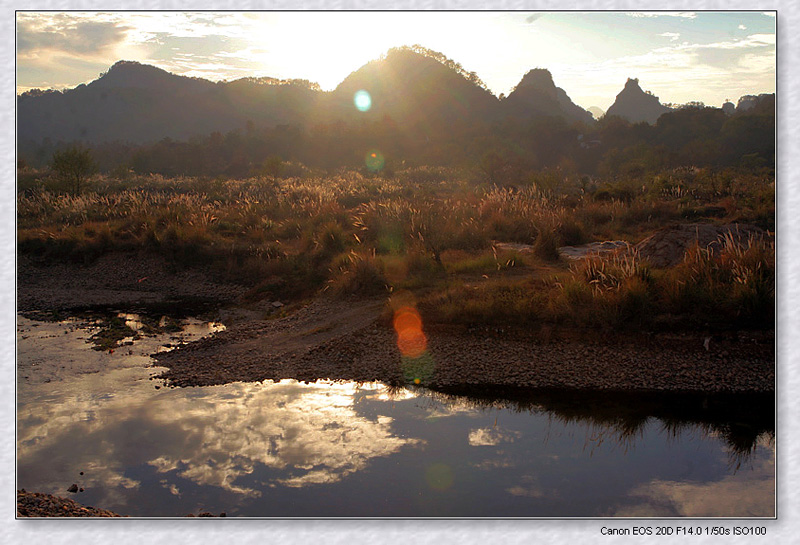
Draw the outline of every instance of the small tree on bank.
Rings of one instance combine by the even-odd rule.
[[[73,146],[64,150],[54,152],[51,164],[52,170],[56,173],[59,179],[69,187],[73,194],[79,195],[86,181],[96,170],[96,164],[92,158],[89,150],[78,146]]]

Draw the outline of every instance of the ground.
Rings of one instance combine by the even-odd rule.
[[[173,351],[156,355],[158,365],[170,368],[162,376],[171,386],[199,386],[239,381],[336,379],[362,381],[381,381],[392,384],[416,383],[439,389],[485,385],[548,389],[722,392],[774,392],[774,338],[771,332],[730,332],[710,334],[703,332],[661,333],[567,330],[496,327],[474,328],[422,324],[428,349],[418,357],[401,357],[386,298],[324,297],[288,308],[277,301],[238,306],[234,302],[246,290],[214,281],[200,271],[174,273],[156,259],[121,254],[104,257],[89,266],[61,264],[42,268],[22,258],[19,265],[19,311],[65,309],[93,304],[130,305],[177,301],[184,297],[229,303],[218,313],[228,325],[227,330]]]
[[[120,517],[121,515],[107,510],[84,506],[72,500],[47,494],[34,493],[28,492],[23,489],[17,491],[17,517]]]

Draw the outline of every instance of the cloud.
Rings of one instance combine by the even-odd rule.
[[[775,69],[775,35],[755,33],[737,38],[727,38],[711,43],[697,43],[674,41],[641,54],[627,55],[599,62],[578,64],[551,64],[551,70],[567,86],[572,82],[578,89],[583,81],[611,82],[603,88],[598,85],[593,89],[597,95],[585,98],[587,105],[599,102],[603,106],[601,96],[615,96],[619,91],[619,86],[629,77],[638,77],[642,83],[642,88],[651,90],[663,102],[682,103],[694,100],[702,100],[708,104],[721,104],[726,97],[774,91]],[[703,89],[703,96],[699,94],[698,89]]]
[[[747,470],[724,476],[719,481],[703,482],[684,481],[680,482],[656,479],[635,488],[629,493],[638,503],[619,508],[612,516],[635,517],[772,517],[775,513],[775,447],[765,433],[759,438],[758,445],[762,450]]]
[[[502,431],[496,428],[478,428],[470,431],[468,438],[469,444],[472,446],[495,446],[502,442],[512,442],[521,435],[518,432]]]
[[[657,35],[660,36],[670,38],[671,41],[675,41],[679,39],[680,37],[680,33],[670,32],[665,32]]]
[[[520,482],[516,485],[504,490],[513,496],[535,498],[542,498],[547,496],[552,497],[557,495],[551,491],[546,494],[544,489],[541,486],[537,477],[529,475],[524,475],[520,478]]]
[[[56,51],[66,54],[82,56],[92,56],[108,49],[124,41],[126,37],[129,27],[112,22],[96,21],[78,21],[62,18],[52,20],[52,24],[44,26],[36,24],[34,20],[24,20],[18,21],[17,32],[17,53],[22,56],[35,56],[44,51]]]
[[[629,12],[624,15],[636,18],[645,18],[668,17],[675,17],[693,19],[698,15],[694,12]]]

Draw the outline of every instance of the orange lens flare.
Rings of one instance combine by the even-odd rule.
[[[416,358],[422,355],[426,351],[427,345],[427,339],[422,329],[422,320],[418,312],[414,309],[410,307],[404,307],[397,310],[395,313],[393,322],[394,328],[398,336],[397,343],[399,349],[402,355],[411,358]]]

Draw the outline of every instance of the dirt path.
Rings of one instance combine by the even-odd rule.
[[[277,310],[271,306],[226,311],[234,318],[227,330],[174,351],[157,355],[157,364],[169,369],[161,376],[174,386],[210,385],[238,381],[278,380],[288,378],[311,381],[318,379],[373,381],[400,384],[414,381],[435,388],[483,385],[631,391],[774,392],[775,362],[774,338],[768,333],[757,335],[732,333],[711,339],[706,347],[704,334],[666,335],[620,334],[616,341],[601,334],[590,340],[552,339],[547,335],[522,330],[506,331],[491,328],[469,331],[462,328],[426,327],[427,351],[420,359],[402,358],[392,328],[379,320],[385,301],[381,299],[318,299],[284,318],[263,319]],[[79,308],[94,304],[113,305],[170,301],[190,296],[232,303],[244,291],[241,287],[216,283],[199,271],[171,272],[162,260],[145,256],[119,254],[104,256],[89,266],[63,265],[40,267],[23,256],[18,263],[18,310]]]
[[[309,373],[304,372],[302,363],[312,357],[320,348],[351,337],[364,329],[373,328],[384,306],[385,299],[349,300],[333,300],[321,298],[285,317],[269,320],[250,320],[232,324],[224,331],[174,351],[155,355],[159,365],[171,368],[161,376],[174,385],[182,386],[220,384],[239,380],[248,381],[288,378],[312,379],[321,378],[346,378],[334,372],[326,362]]]
[[[118,252],[105,255],[90,264],[58,263],[41,264],[25,255],[17,255],[17,307],[19,311],[46,310],[64,310],[97,306],[113,306],[128,307],[139,304],[149,305],[184,299],[191,299],[226,302],[234,300],[247,290],[243,287],[215,281],[203,270],[173,271],[163,258],[143,253]]]

